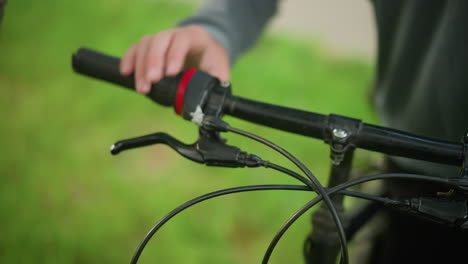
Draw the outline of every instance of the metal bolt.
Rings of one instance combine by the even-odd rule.
[[[331,131],[333,132],[333,136],[337,138],[342,139],[346,138],[350,135],[349,134],[346,130],[337,128],[335,128]]]
[[[230,82],[228,81],[222,81],[221,84],[222,87],[226,88],[230,86]]]

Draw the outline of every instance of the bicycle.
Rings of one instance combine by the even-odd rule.
[[[166,106],[174,106],[175,112],[183,118],[196,124],[199,128],[199,139],[193,144],[187,145],[165,133],[157,133],[136,138],[119,141],[112,146],[111,153],[115,155],[126,150],[156,144],[166,144],[181,155],[190,160],[210,166],[235,167],[261,167],[270,168],[284,173],[302,182],[305,185],[266,185],[246,186],[216,191],[196,198],[173,210],[150,230],[133,257],[131,263],[137,263],[138,259],[147,243],[160,228],[177,214],[195,204],[219,196],[240,192],[264,190],[290,190],[315,192],[319,195],[293,215],[282,227],[271,242],[262,261],[267,264],[275,247],[282,236],[295,221],[311,208],[323,200],[325,205],[320,207],[313,216],[314,231],[306,241],[304,252],[307,262],[323,264],[334,263],[341,250],[341,263],[349,263],[347,242],[370,219],[379,207],[385,206],[399,211],[428,219],[441,224],[464,230],[468,229],[468,134],[465,134],[463,144],[427,138],[388,128],[364,123],[360,120],[337,115],[324,115],[250,100],[232,95],[230,84],[221,82],[215,78],[201,71],[191,69],[174,77],[166,78],[153,85],[148,97],[157,103]],[[225,114],[273,128],[323,140],[330,145],[332,165],[329,180],[328,188],[323,187],[307,167],[291,154],[277,145],[254,134],[232,127],[221,119]],[[429,161],[461,167],[460,174],[446,178],[414,174],[390,173],[365,176],[349,180],[352,158],[356,148],[392,155]],[[346,190],[350,187],[371,181],[384,179],[409,179],[432,182],[451,188],[450,192],[429,197],[414,197],[399,199]],[[120,85],[134,90],[134,81],[132,76],[128,77],[121,76],[119,72],[119,59],[90,50],[81,48],[72,57],[73,69],[78,73]],[[286,157],[299,168],[306,177],[298,173],[262,159],[258,156],[244,152],[238,147],[227,145],[220,135],[227,132],[238,134],[267,145]],[[343,205],[343,196],[350,196],[374,202],[352,212],[345,212]],[[342,221],[343,216],[348,216],[348,220],[344,225]]]

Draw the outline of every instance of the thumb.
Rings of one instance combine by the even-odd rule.
[[[230,68],[229,64],[227,60],[223,61],[224,60],[219,60],[215,61],[211,62],[211,61],[202,62],[200,65],[200,69],[217,78],[221,81],[229,81],[230,79]]]
[[[219,45],[217,45],[207,50],[209,52],[204,53],[201,58],[199,65],[200,69],[216,77],[221,81],[230,81],[230,66],[229,57],[226,51]]]
[[[224,82],[228,82],[230,79],[229,69],[218,67],[219,68],[209,69],[205,69],[204,71],[213,76],[217,78],[221,81]]]

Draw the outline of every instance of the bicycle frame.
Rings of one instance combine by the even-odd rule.
[[[192,145],[185,145],[167,135],[165,139],[155,134],[120,142],[126,146],[112,149],[113,153],[126,149],[164,142],[184,156],[196,162],[219,166],[247,166],[245,153],[239,156],[245,157],[241,162],[238,158],[238,149],[226,145],[217,139],[217,133],[226,128],[209,122],[211,120],[221,120],[223,115],[229,115],[258,124],[323,140],[330,145],[332,164],[328,186],[332,187],[348,182],[354,151],[359,148],[390,155],[411,158],[462,167],[461,173],[446,180],[466,197],[461,203],[465,206],[462,219],[468,218],[466,205],[468,188],[468,137],[466,133],[463,143],[458,143],[427,138],[388,128],[363,123],[359,120],[337,115],[324,115],[260,102],[233,96],[229,86],[225,86],[213,77],[195,70],[190,70],[190,77],[182,73],[172,79],[168,78],[157,84],[158,93],[150,92],[149,97],[156,102],[168,106],[173,104],[175,99],[176,112],[184,118],[209,131],[210,137],[201,138],[211,153],[215,155],[208,159],[205,154],[198,149],[200,140]],[[317,264],[334,264],[340,248],[332,219],[328,211],[322,206],[314,213],[312,221],[315,227],[310,239],[311,243],[307,251],[309,256],[307,260]],[[87,50],[80,50],[73,58],[73,65],[76,72],[115,83],[133,89],[133,77],[122,77],[118,70],[119,61],[118,59]],[[350,219],[343,218],[346,236],[351,238],[375,211],[375,206],[371,205],[362,209]],[[343,195],[332,195],[331,201],[339,214],[344,214]],[[223,159],[226,155],[217,155],[223,152],[234,154],[232,158]],[[457,226],[468,230],[468,220]],[[177,86],[181,79],[184,79],[183,85]],[[182,106],[176,103],[183,102]]]

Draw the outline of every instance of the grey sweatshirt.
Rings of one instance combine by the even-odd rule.
[[[374,94],[375,106],[383,121],[383,125],[424,136],[447,140],[458,141],[468,129],[468,49],[468,1],[464,0],[377,0],[369,2],[374,5],[378,36],[377,73],[375,77]],[[243,52],[250,48],[257,39],[270,18],[277,12],[278,0],[210,0],[194,16],[182,22],[181,25],[198,24],[205,28],[211,36],[227,49],[232,63]],[[403,158],[393,158],[402,168],[412,171],[448,177],[457,173],[456,168],[432,163]]]

